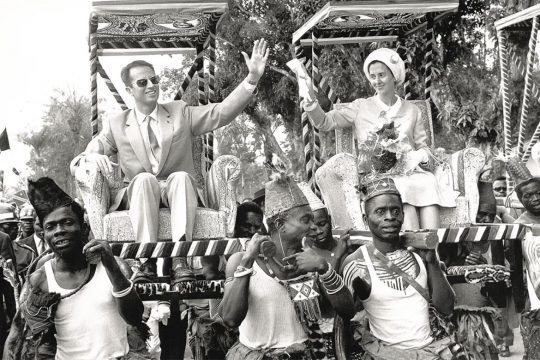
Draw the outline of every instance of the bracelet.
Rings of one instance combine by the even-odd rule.
[[[328,295],[331,295],[336,293],[340,291],[344,286],[344,282],[342,277],[333,269],[332,270],[328,276],[325,272],[324,276],[320,276],[322,286],[325,290]]]
[[[332,295],[338,293],[340,291],[341,291],[344,286],[344,282],[342,280],[340,284],[337,288],[333,289],[326,289],[326,286],[325,288],[326,292],[328,295]],[[323,286],[324,288],[324,285]]]
[[[118,291],[112,291],[112,296],[116,298],[121,298],[127,296],[132,290],[134,285],[132,281],[130,280],[128,280],[130,284],[126,289]]]
[[[333,268],[329,262],[327,262],[328,266],[328,268],[326,272],[324,274],[320,275],[321,280],[323,281],[329,278],[332,274]]]
[[[253,269],[251,268],[247,268],[242,266],[238,266],[233,276],[236,278],[244,277],[253,273]]]

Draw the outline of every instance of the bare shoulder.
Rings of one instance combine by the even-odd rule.
[[[364,256],[363,255],[361,248],[358,248],[358,249],[346,257],[341,266],[341,271],[339,272],[343,273],[343,272],[348,265],[352,263],[365,264]]]
[[[232,254],[230,258],[227,260],[226,273],[226,277],[231,277],[240,263],[244,254],[244,252],[239,252]]]
[[[46,274],[45,269],[44,267],[41,267],[31,274],[28,281],[29,281],[31,287],[34,288],[38,288],[43,291],[47,292],[48,291],[47,278]]]

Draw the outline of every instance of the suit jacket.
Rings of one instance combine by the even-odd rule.
[[[9,237],[10,236],[5,233],[0,231],[0,256],[7,260],[8,259],[12,259],[12,257],[10,249],[9,249],[11,241]]]
[[[156,177],[160,180],[164,180],[172,173],[183,170],[196,179],[192,148],[193,138],[212,131],[228,124],[239,115],[252,98],[252,93],[245,89],[244,85],[240,84],[229,96],[220,103],[198,106],[190,106],[182,100],[157,105],[160,119],[159,124],[162,139],[161,143],[162,147],[161,156]],[[99,135],[90,142],[85,151],[74,159],[71,164],[71,169],[73,174],[80,160],[88,153],[98,153],[110,156],[116,154],[127,183],[138,174],[144,172],[152,172],[151,165],[135,113],[131,108],[104,121],[103,128]],[[125,189],[118,193],[111,210],[116,209],[124,195]]]
[[[23,276],[27,268],[31,263],[37,255],[37,251],[35,249],[35,244],[31,247],[26,243],[22,243],[23,240],[31,239],[33,243],[33,236],[17,241],[12,242],[7,234],[0,232],[0,255],[5,259],[11,259],[13,262],[13,257],[10,249],[9,249],[11,242],[13,247],[13,253],[14,253],[17,266],[17,272]]]
[[[34,252],[36,255],[38,252],[34,239],[34,234],[31,235],[25,238],[19,240],[18,243],[23,244],[31,248]]]

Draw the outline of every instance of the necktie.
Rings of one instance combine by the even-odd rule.
[[[147,116],[147,127],[150,146],[151,151],[155,158],[158,163],[160,159],[160,148],[156,135],[151,126],[152,121],[154,120],[151,116]]]

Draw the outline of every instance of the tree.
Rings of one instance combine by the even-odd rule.
[[[32,170],[32,175],[36,177],[47,176],[52,178],[65,190],[72,196],[77,196],[74,183],[70,174],[69,165],[72,159],[84,150],[91,138],[90,121],[90,100],[73,92],[65,92],[57,89],[55,93],[50,99],[48,108],[43,117],[43,126],[39,129],[33,129],[19,135],[19,140],[28,145],[32,148],[29,166]]]

